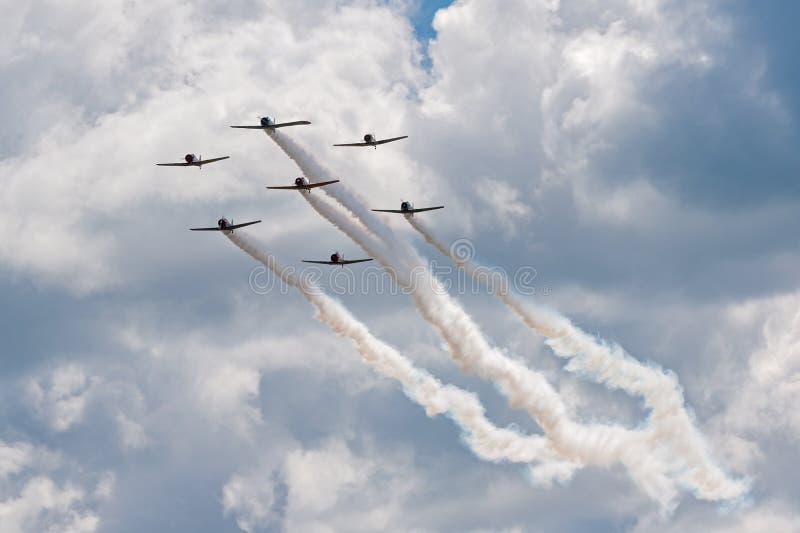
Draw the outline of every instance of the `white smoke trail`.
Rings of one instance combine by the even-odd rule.
[[[692,461],[697,459],[671,447],[670,435],[660,433],[661,426],[632,431],[618,426],[578,424],[570,419],[560,398],[543,376],[489,345],[479,328],[428,271],[425,264],[412,248],[395,237],[392,231],[372,214],[357,197],[340,186],[331,195],[361,221],[372,233],[368,231],[354,219],[317,196],[305,194],[305,198],[314,209],[353,239],[380,262],[403,288],[412,289],[410,294],[419,312],[434,328],[447,344],[452,357],[466,370],[493,381],[513,406],[526,409],[539,423],[559,454],[577,463],[608,466],[618,463],[625,465],[643,490],[667,509],[673,506],[680,487],[687,487],[701,498],[714,500],[735,498],[745,490],[742,483],[729,480],[722,471],[708,461]],[[327,179],[331,176],[308,154],[282,134],[273,133],[269,136],[291,157],[313,182]]]
[[[479,329],[451,298],[425,268],[410,270],[402,267],[403,262],[393,258],[393,252],[352,217],[324,200],[320,195],[302,194],[313,208],[356,241],[371,255],[382,263],[400,286],[414,289],[409,292],[420,314],[433,326],[447,344],[454,359],[459,362],[464,370],[494,382],[508,399],[512,407],[525,409],[539,423],[556,452],[570,462],[606,467],[619,463],[626,466],[639,486],[665,509],[671,509],[678,494],[678,488],[671,475],[675,467],[668,451],[646,434],[616,426],[579,424],[571,420],[560,397],[542,375],[529,369],[519,361],[511,359],[488,344]]]
[[[371,231],[384,240],[391,242],[395,237],[391,228],[378,219],[370,209],[366,207],[367,203],[358,193],[338,184],[325,187],[325,193],[334,198],[354,214]],[[265,130],[267,136],[277,144],[289,158],[295,162],[306,177],[314,181],[324,181],[333,178],[331,173],[325,169],[302,147],[286,135],[278,131]]]
[[[719,486],[728,486],[726,493],[742,495],[747,487],[741,482],[725,482],[727,477],[714,463],[707,445],[686,407],[682,390],[675,375],[653,365],[644,364],[626,353],[619,345],[607,343],[588,335],[565,317],[553,311],[519,301],[511,289],[507,279],[499,280],[482,275],[485,269],[468,255],[459,254],[459,250],[446,246],[420,221],[412,217],[405,217],[425,240],[474,279],[483,282],[493,294],[522,319],[528,327],[545,337],[556,355],[570,360],[566,367],[568,371],[587,377],[612,389],[618,389],[643,399],[645,407],[650,410],[649,421],[660,436],[668,440],[689,466],[686,476],[702,497],[711,497]],[[494,276],[499,272],[492,270]]]
[[[555,453],[547,439],[537,436],[525,436],[509,429],[498,428],[486,419],[483,406],[475,395],[452,385],[445,385],[425,371],[414,367],[411,362],[392,347],[378,339],[340,303],[324,294],[319,287],[299,278],[281,266],[272,255],[265,252],[251,240],[238,234],[227,234],[228,238],[238,247],[268,268],[286,284],[295,288],[315,307],[317,319],[326,324],[338,335],[352,339],[364,361],[380,374],[394,379],[401,383],[408,397],[423,407],[427,415],[432,417],[445,412],[463,430],[466,443],[477,456],[485,460],[521,463],[541,463],[533,467],[533,476],[539,483],[548,483],[554,480],[563,481],[569,478],[579,465],[566,461]]]

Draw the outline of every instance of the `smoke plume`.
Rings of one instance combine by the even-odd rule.
[[[540,436],[524,436],[515,431],[496,427],[486,419],[483,406],[475,395],[452,385],[445,385],[425,371],[417,368],[395,349],[377,338],[340,303],[324,294],[319,287],[298,277],[281,266],[272,255],[266,253],[251,240],[238,234],[230,233],[228,237],[234,244],[269,269],[285,283],[297,289],[316,310],[315,318],[326,324],[338,335],[352,340],[363,360],[381,375],[397,380],[402,385],[407,396],[424,408],[427,415],[432,417],[444,413],[457,423],[464,433],[464,441],[478,457],[490,461],[505,461],[519,463],[535,463],[532,474],[537,481],[544,484],[557,480],[562,481],[568,479],[579,465],[566,461],[555,452],[547,439]]]
[[[437,332],[447,345],[453,359],[461,365],[462,370],[476,374],[495,383],[512,407],[525,409],[539,424],[559,455],[574,463],[607,467],[617,464],[625,465],[638,485],[666,509],[672,508],[681,488],[690,488],[699,498],[715,500],[735,498],[744,492],[745,484],[728,478],[708,457],[702,439],[686,438],[673,432],[684,411],[682,403],[668,412],[658,414],[670,417],[669,423],[651,424],[635,431],[617,425],[582,424],[572,420],[559,395],[541,374],[528,368],[520,361],[491,346],[477,325],[428,270],[427,265],[411,246],[397,238],[389,227],[375,217],[358,197],[338,183],[324,190],[350,213],[324,200],[322,195],[302,194],[312,208],[349,236],[384,266],[397,283],[409,293],[419,313]],[[282,134],[276,132],[268,134],[297,164],[311,181],[330,179],[330,174],[316,162],[312,156]]]
[[[545,337],[547,343],[556,355],[569,360],[566,369],[613,389],[618,389],[643,400],[645,408],[649,410],[648,424],[680,454],[691,467],[685,474],[688,484],[696,489],[701,497],[711,497],[719,487],[728,486],[731,494],[736,495],[735,488],[744,493],[745,485],[735,482],[727,483],[724,473],[714,464],[708,447],[685,405],[683,393],[675,375],[651,364],[644,364],[628,354],[618,345],[594,338],[554,311],[523,302],[512,291],[507,279],[496,283],[488,283],[489,278],[480,274],[484,269],[469,257],[458,254],[458,250],[444,246],[422,222],[412,217],[407,219],[426,241],[451,260],[461,269],[476,280],[484,282],[493,294],[523,320],[528,327]]]

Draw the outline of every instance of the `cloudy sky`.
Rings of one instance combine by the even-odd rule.
[[[0,221],[6,229],[0,243],[0,532],[269,531],[690,531],[743,532],[800,530],[797,452],[800,435],[800,255],[794,229],[800,224],[800,76],[795,3],[656,0],[589,0],[447,1],[250,0],[59,2],[37,0],[7,5],[0,23]],[[351,258],[368,253],[295,194],[264,190],[301,175],[295,163],[262,132],[229,129],[230,124],[254,124],[262,115],[314,123],[283,132],[371,207],[396,209],[401,199],[447,208],[419,216],[443,244],[465,243],[480,263],[529,274],[522,301],[567,317],[600,345],[624,347],[625,360],[670,382],[693,442],[733,490],[708,494],[692,482],[689,450],[665,432],[658,452],[675,461],[674,492],[647,485],[625,461],[572,463],[570,475],[543,482],[526,463],[479,456],[467,432],[446,413],[427,413],[404,387],[367,366],[351,340],[335,335],[298,291],[277,285],[254,260],[220,235],[189,233],[222,217],[264,222],[242,232],[290,268],[339,250]],[[648,399],[582,372],[485,289],[476,290],[404,220],[380,217],[426,260],[495,352],[543,377],[581,428],[600,423],[638,433],[660,427]],[[553,437],[547,425],[508,399],[501,384],[452,360],[452,347],[405,293],[366,284],[361,266],[318,282],[378,338],[441,381],[477,395],[491,424],[520,435]],[[232,158],[200,170],[155,167],[190,152]],[[410,137],[375,150],[330,147],[367,134]],[[646,465],[657,458],[630,447],[626,456]]]

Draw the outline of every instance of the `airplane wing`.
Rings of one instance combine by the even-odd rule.
[[[303,121],[296,121],[274,124],[273,124],[267,127],[271,129],[298,125],[309,125],[312,123],[309,121],[301,120]]]
[[[201,166],[202,165],[227,159],[231,156],[222,156],[224,157],[213,158],[205,160],[202,160],[198,162]]]
[[[321,182],[311,183],[306,186],[268,186],[265,188],[270,189],[295,190],[302,190],[314,188],[324,186],[330,184],[339,182],[339,180],[332,180]]]
[[[347,143],[339,144],[334,144],[335,147],[342,146],[364,147],[367,146],[374,146],[391,142],[409,137],[407,135],[405,136],[396,137],[370,142]]]
[[[443,206],[436,206],[434,207],[422,208],[407,210],[392,210],[376,209],[372,209],[372,211],[377,212],[395,213],[406,214],[410,214],[439,209],[445,208]]]
[[[303,260],[301,262],[308,263],[329,265],[347,265],[357,263],[365,262],[374,260],[371,258],[366,259],[342,260],[337,262],[327,261]]]
[[[379,144],[383,144],[394,141],[403,139],[409,137],[406,135],[402,136],[375,141],[374,144],[379,145]]]
[[[272,129],[290,126],[301,125],[309,125],[312,123],[304,120],[302,121],[296,121],[274,124],[266,126],[257,125],[259,126],[230,126],[231,128],[240,129],[257,129],[259,130]]]
[[[262,221],[260,220],[255,220],[257,221],[252,221],[244,223],[232,225],[226,227],[226,230],[231,230],[240,228],[259,223]]]
[[[158,163],[155,165],[160,166],[167,166],[182,167],[193,166],[193,164],[182,162],[184,163]]]
[[[433,207],[421,208],[417,208],[410,210],[410,212],[415,213],[440,209],[444,208],[444,206],[435,206]]]
[[[261,220],[257,220],[249,222],[227,226],[224,230],[218,227],[196,228],[190,228],[191,231],[228,231],[238,229],[247,226],[259,223],[261,222]]]
[[[338,180],[333,180],[321,182],[310,183],[304,188],[314,188],[323,186],[339,182],[340,180],[336,179]]]

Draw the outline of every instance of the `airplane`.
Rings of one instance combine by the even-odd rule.
[[[185,162],[181,163],[157,163],[156,166],[163,166],[186,167],[195,166],[199,168],[206,164],[230,158],[226,156],[204,160],[202,158],[200,155],[190,154],[186,154],[184,158]]]
[[[190,228],[191,231],[220,231],[228,233],[233,233],[235,229],[238,229],[247,226],[259,223],[262,221],[258,220],[239,224],[234,224],[233,220],[229,221],[224,217],[219,219],[217,223],[217,227],[194,228]]]
[[[351,260],[345,260],[343,254],[337,251],[333,253],[330,257],[330,261],[302,260],[302,262],[307,263],[321,264],[328,265],[340,265],[342,266],[357,263],[372,261],[372,258],[359,259]]]
[[[383,144],[403,139],[408,137],[407,135],[391,138],[380,140],[376,140],[374,134],[370,133],[363,136],[364,142],[352,143],[338,144],[334,144],[335,147],[342,146],[355,146],[359,147],[372,146],[377,150],[377,145]]]
[[[372,211],[377,212],[394,213],[398,213],[413,217],[415,213],[445,208],[442,206],[438,206],[423,208],[414,208],[413,203],[409,201],[402,201],[400,205],[400,209],[398,210],[376,209],[372,209]]]
[[[299,125],[308,125],[312,123],[304,120],[280,123],[276,123],[274,118],[268,116],[260,117],[260,126],[230,126],[231,128],[240,129],[249,129],[272,130],[283,127]]]
[[[310,183],[306,177],[299,177],[294,180],[295,185],[291,186],[266,186],[267,189],[296,190],[300,190],[308,193],[313,188],[319,187],[339,182],[339,180],[333,180],[320,182]]]

